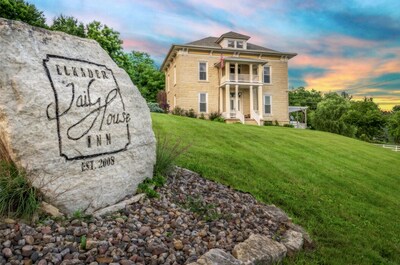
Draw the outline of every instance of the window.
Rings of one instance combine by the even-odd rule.
[[[243,49],[243,41],[237,41],[236,44],[236,48],[240,48]]]
[[[167,77],[167,81],[166,85],[167,89],[167,92],[169,92],[169,86],[170,80],[170,76],[168,73]]]
[[[207,79],[207,63],[205,62],[200,62],[199,65],[199,80],[201,80],[206,81]]]
[[[271,114],[271,107],[272,99],[270,95],[264,95],[264,114]]]
[[[271,67],[269,66],[264,66],[263,77],[263,79],[264,83],[269,84],[271,83]]]
[[[232,40],[228,40],[228,47],[233,48],[234,48],[235,44],[234,46],[235,42]]]
[[[207,93],[200,93],[199,96],[199,112],[202,113],[206,113],[207,111],[207,105],[208,97]]]
[[[175,64],[173,72],[174,78],[174,85],[176,85],[176,66]]]

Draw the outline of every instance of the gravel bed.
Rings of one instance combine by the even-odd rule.
[[[80,218],[72,220],[46,220],[32,226],[18,222],[9,221],[0,225],[0,264],[114,264],[187,264],[196,260],[210,249],[219,248],[229,253],[235,245],[245,240],[252,234],[262,234],[277,240],[284,234],[290,221],[286,214],[274,206],[269,206],[258,202],[249,194],[236,191],[225,186],[205,179],[190,171],[178,168],[168,179],[166,185],[158,190],[160,198],[148,199],[128,206],[122,211],[101,217]]]

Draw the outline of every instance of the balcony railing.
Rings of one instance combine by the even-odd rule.
[[[238,74],[238,79],[236,82],[235,74],[229,74],[229,79],[226,78],[226,76],[223,76],[221,81],[224,82],[232,82],[249,83],[258,83],[259,81],[259,76],[253,74],[252,79],[251,81],[250,78],[250,74]]]

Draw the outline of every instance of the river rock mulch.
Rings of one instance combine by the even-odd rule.
[[[100,217],[92,217],[88,219],[57,220],[47,219],[33,226],[10,220],[6,223],[0,225],[0,264],[38,264],[42,265],[59,264],[174,264],[187,264],[194,262],[211,249],[220,249],[230,254],[236,245],[246,240],[253,234],[263,235],[279,242],[287,232],[295,230],[304,234],[306,243],[311,242],[301,228],[293,224],[284,212],[274,206],[259,203],[249,194],[237,191],[218,183],[207,180],[188,170],[178,168],[168,179],[166,185],[158,190],[160,198],[144,199],[139,203],[126,206],[123,210]]]

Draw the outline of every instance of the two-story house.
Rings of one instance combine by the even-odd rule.
[[[251,37],[233,32],[229,32],[217,37],[209,37],[182,45],[172,45],[160,69],[165,72],[167,99],[171,109],[178,107],[185,109],[194,109],[198,114],[202,113],[206,116],[212,112],[220,112],[227,121],[237,121],[262,125],[264,121],[277,121],[281,124],[289,123],[288,104],[288,60],[297,55],[296,53],[279,52],[247,42]]]

